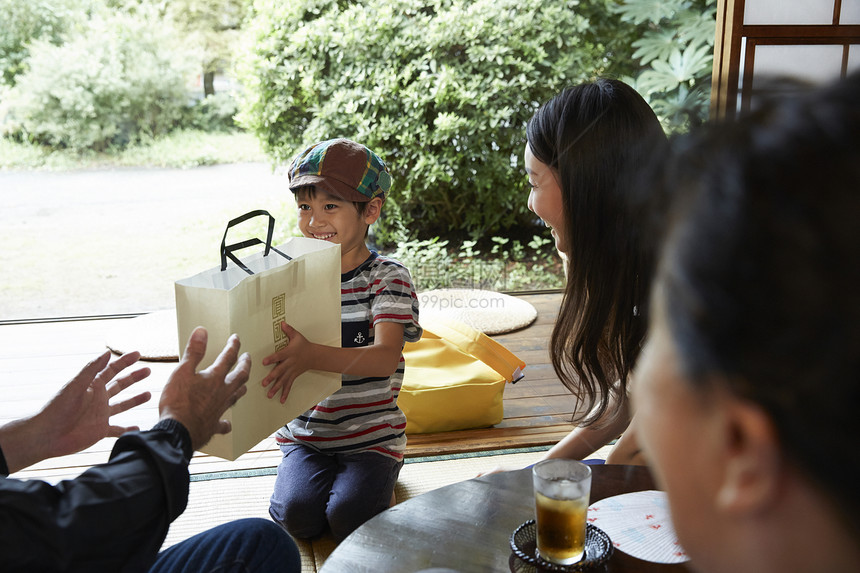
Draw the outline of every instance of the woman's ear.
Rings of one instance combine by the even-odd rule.
[[[383,203],[383,199],[379,197],[375,197],[368,202],[365,208],[363,215],[364,220],[367,225],[375,223],[380,216]]]
[[[738,515],[761,511],[778,497],[785,469],[775,428],[768,414],[757,404],[733,396],[725,399],[722,435],[725,465],[716,498],[717,510]]]

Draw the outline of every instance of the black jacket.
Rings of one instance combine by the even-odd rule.
[[[169,524],[185,510],[189,488],[188,465],[192,454],[190,437],[186,429],[174,420],[163,420],[148,431],[127,433],[116,441],[108,463],[90,468],[78,477],[52,485],[42,481],[9,479],[6,461],[0,450],[0,557],[0,571],[145,571],[152,565],[168,531]]]

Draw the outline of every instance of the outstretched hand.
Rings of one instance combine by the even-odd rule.
[[[119,426],[110,423],[110,418],[148,401],[151,396],[147,391],[113,404],[109,400],[125,389],[149,376],[150,368],[142,368],[115,379],[124,370],[138,361],[141,355],[137,352],[127,353],[111,363],[109,351],[89,363],[48,402],[39,413],[31,417],[11,422],[0,428],[0,440],[10,473],[27,467],[39,461],[53,457],[72,454],[89,447],[105,437],[117,437],[126,432],[136,430],[136,426]]]
[[[110,351],[91,362],[47,404],[39,415],[50,421],[52,428],[52,441],[56,440],[53,456],[66,455],[80,451],[94,444],[105,437],[117,437],[129,431],[139,430],[137,426],[119,426],[110,423],[110,418],[148,401],[151,395],[148,391],[110,405],[109,400],[125,389],[150,375],[150,368],[142,368],[113,380],[124,370],[138,361],[140,357],[139,351],[128,353],[108,364]]]
[[[314,345],[305,338],[302,334],[282,320],[281,328],[288,338],[287,346],[273,354],[264,358],[262,363],[264,366],[275,365],[269,373],[262,381],[262,387],[268,387],[267,397],[271,399],[280,392],[280,402],[285,403],[291,388],[296,378],[305,372],[312,369]]]
[[[193,449],[197,450],[205,445],[215,433],[225,434],[231,431],[231,422],[220,419],[225,411],[236,403],[247,391],[246,383],[250,374],[251,360],[247,353],[238,358],[240,343],[236,335],[231,336],[219,356],[207,369],[197,372],[197,368],[205,355],[208,339],[208,332],[199,326],[190,336],[181,362],[171,375],[161,395],[159,406],[160,419],[171,418],[183,424],[190,434]]]

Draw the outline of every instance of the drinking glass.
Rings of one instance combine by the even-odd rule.
[[[584,555],[586,527],[586,517],[589,501],[592,471],[589,466],[578,461],[565,459],[550,459],[539,462],[533,466],[533,480],[536,512],[537,550],[540,558],[558,564],[569,565],[580,561]]]

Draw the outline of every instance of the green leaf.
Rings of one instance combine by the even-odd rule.
[[[709,66],[713,57],[707,46],[696,48],[689,48],[683,52],[676,49],[672,51],[668,61],[656,60],[651,62],[651,69],[642,73],[638,79],[638,86],[648,93],[670,91],[676,89],[682,83],[695,79],[702,69]]]
[[[634,58],[639,58],[642,64],[647,64],[656,59],[664,60],[668,60],[673,51],[678,50],[679,42],[675,30],[671,29],[659,30],[652,34],[649,34],[632,43],[633,47],[637,48],[633,55]]]
[[[677,12],[688,9],[690,4],[689,0],[625,0],[618,4],[613,6],[612,10],[621,15],[623,21],[631,22],[638,25],[647,22],[658,24],[664,19],[671,19]]]
[[[715,37],[716,0],[707,0],[707,6],[700,10],[696,10],[692,9],[679,14],[677,20],[677,35],[680,40],[691,45],[703,45],[714,46]]]

